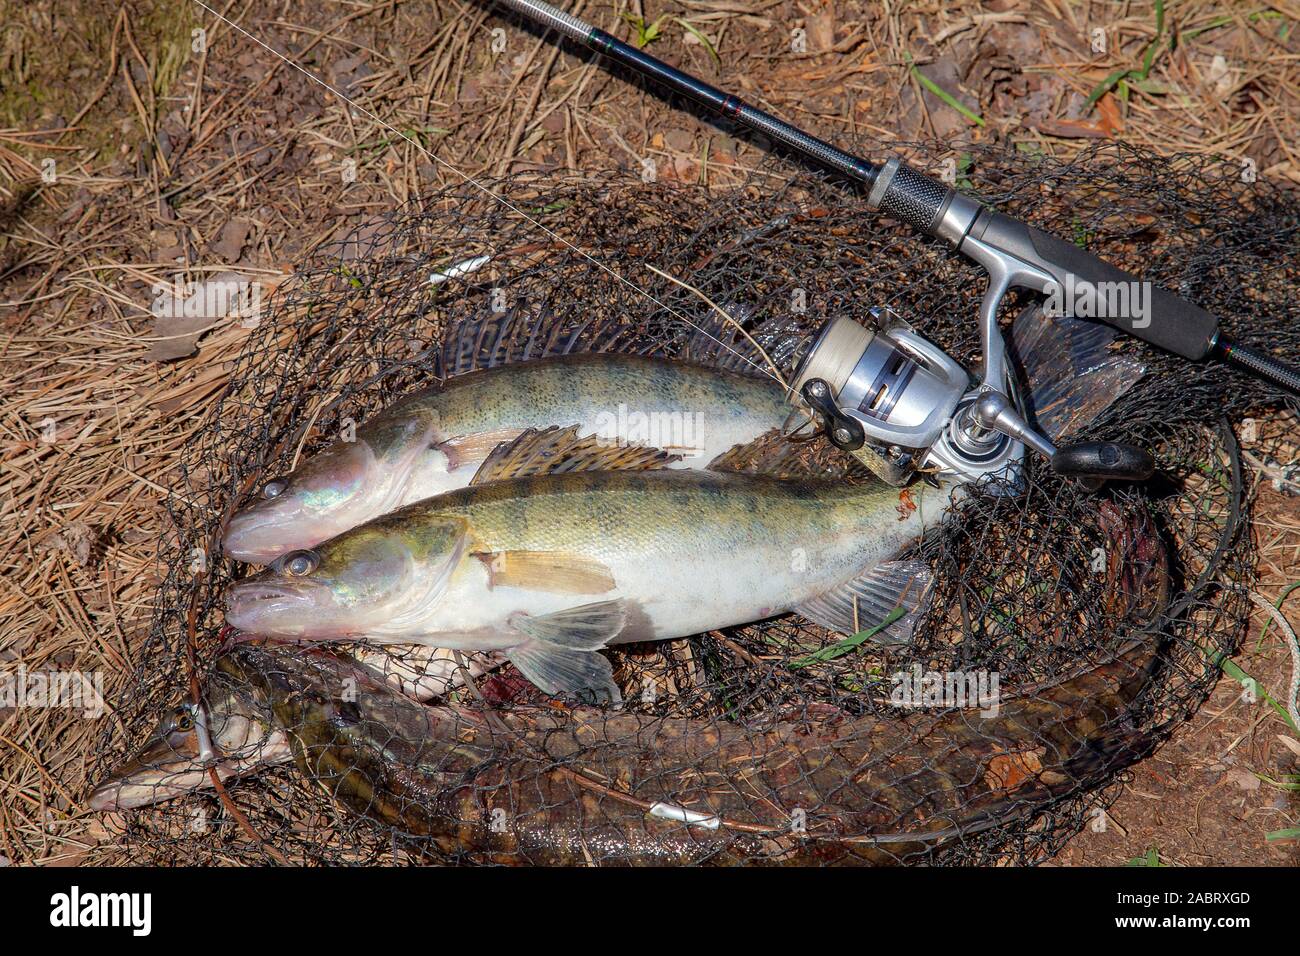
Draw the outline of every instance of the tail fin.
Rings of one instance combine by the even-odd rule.
[[[1108,326],[1072,317],[1048,317],[1039,303],[1024,309],[1014,322],[1008,346],[1012,361],[1019,369],[1027,385],[1026,404],[1031,421],[1053,441],[1079,430],[1094,420],[1137,382],[1145,371],[1145,366],[1132,357],[1116,353],[1113,348],[1119,334]]]

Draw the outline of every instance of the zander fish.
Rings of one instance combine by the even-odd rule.
[[[917,483],[905,491],[874,481],[858,484],[719,472],[662,470],[668,456],[603,448],[574,428],[524,433],[484,461],[470,486],[406,506],[306,549],[289,552],[263,572],[230,586],[226,621],[240,630],[276,638],[404,643],[503,653],[524,675],[548,693],[590,694],[617,700],[609,663],[598,651],[615,643],[678,638],[793,611],[846,635],[877,628],[877,640],[906,640],[922,608],[930,578],[924,565],[892,559],[943,516],[963,485]],[[1089,397],[1117,391],[1100,370],[1112,368],[1105,345],[1072,334],[1037,340],[1029,372],[1046,369],[1038,390],[1052,396],[1053,410],[1066,421],[1077,407],[1096,413]],[[1067,360],[1087,354],[1098,358],[1082,370]]]
[[[365,521],[410,503],[466,486],[493,448],[531,428],[577,425],[582,436],[596,436],[611,444],[657,447],[678,457],[666,467],[702,467],[729,449],[780,427],[791,410],[776,379],[649,357],[610,354],[572,354],[475,370],[449,380],[444,386],[405,397],[356,429],[355,440],[340,440],[303,462],[290,474],[266,481],[257,500],[233,514],[222,540],[223,551],[237,560],[264,565],[285,553],[310,547]]]
[[[528,432],[493,453],[471,486],[422,501],[366,523],[307,550],[294,551],[227,590],[227,622],[241,631],[277,638],[419,644],[473,651],[502,651],[530,681],[549,693],[590,694],[617,700],[609,663],[598,651],[612,644],[681,637],[795,611],[829,628],[849,634],[884,622],[896,606],[911,612],[887,627],[889,636],[905,639],[929,583],[925,565],[890,560],[945,513],[953,488],[922,485],[906,492],[873,480],[856,485],[735,473],[662,470],[608,471],[599,446],[571,429]],[[654,466],[653,453],[636,462],[616,448],[619,465]],[[565,471],[571,462],[598,470]]]

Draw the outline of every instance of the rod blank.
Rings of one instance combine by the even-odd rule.
[[[836,171],[869,187],[874,181],[880,167],[861,158],[852,155],[686,73],[541,0],[496,0],[504,7],[514,11],[537,23],[656,80],[668,88],[701,103],[747,128],[780,143]]]

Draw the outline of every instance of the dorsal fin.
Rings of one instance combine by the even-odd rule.
[[[620,319],[596,320],[589,315],[562,320],[554,315],[548,303],[519,302],[503,313],[483,310],[465,318],[450,331],[443,346],[441,367],[446,377],[454,377],[473,371],[508,364],[577,353],[612,353],[653,356],[662,354],[659,347],[645,344],[643,331]]]
[[[796,322],[790,316],[774,316],[755,323],[756,308],[747,304],[737,303],[724,307],[727,318],[712,309],[694,322],[695,329],[687,339],[682,358],[693,363],[749,375],[768,376],[773,374],[772,364],[784,368],[801,343],[810,333],[805,323]]]
[[[825,440],[795,441],[783,435],[779,429],[772,429],[749,442],[737,445],[719,455],[707,465],[707,470],[714,471],[765,475],[786,479],[804,479],[839,480],[856,477],[869,477],[869,472],[853,458]]]
[[[1145,372],[1145,366],[1133,357],[1117,353],[1113,348],[1119,334],[1110,327],[1097,322],[1066,316],[1047,316],[1040,303],[1025,308],[1014,321],[1008,345],[1011,357],[1026,381],[1025,403],[1032,423],[1053,440],[1078,431],[1095,419],[1138,381]]]
[[[596,436],[578,437],[578,425],[563,428],[552,426],[543,430],[527,429],[511,441],[499,444],[484,461],[469,484],[476,485],[512,478],[579,471],[629,471],[661,469],[681,460],[681,456],[650,447],[621,445]]]

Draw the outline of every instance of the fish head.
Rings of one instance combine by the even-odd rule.
[[[168,709],[139,750],[116,767],[94,790],[89,799],[90,809],[97,811],[131,809],[155,803],[200,787],[204,772],[201,762],[192,704],[176,704]]]
[[[229,587],[226,597],[226,622],[243,631],[284,639],[339,639],[386,633],[400,633],[407,624],[422,619],[439,601],[450,576],[464,552],[465,526],[459,520],[410,520],[400,511],[362,525],[312,548],[293,551],[272,562],[266,569]]]
[[[91,810],[104,811],[140,808],[212,786],[210,772],[213,768],[222,780],[289,759],[290,751],[283,734],[271,730],[269,710],[256,690],[246,684],[237,684],[220,674],[209,685],[202,713],[215,754],[211,765],[203,760],[198,729],[200,711],[192,701],[179,701],[167,707],[140,749],[114,768],[92,792],[88,801]]]
[[[230,520],[222,540],[222,550],[233,559],[256,564],[267,564],[286,553],[311,547],[375,515],[387,490],[381,467],[367,441],[339,442],[304,461],[291,473],[267,480],[259,489],[259,498],[236,512]]]

